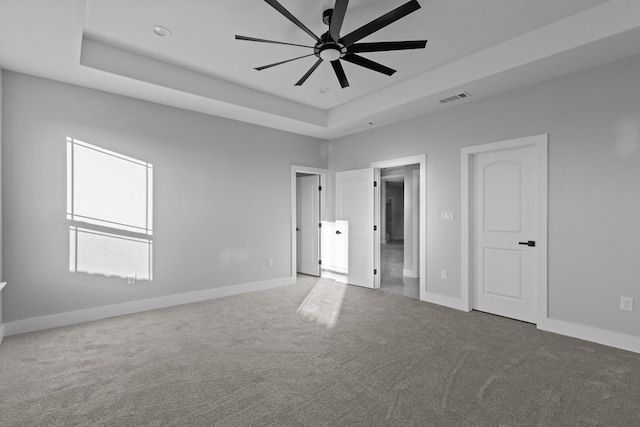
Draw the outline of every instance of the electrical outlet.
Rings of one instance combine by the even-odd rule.
[[[267,266],[269,267],[273,267],[273,258],[268,258],[267,262]]]
[[[620,300],[620,309],[622,310],[629,311],[633,311],[633,307],[634,299],[630,297],[621,297]]]
[[[442,269],[441,272],[441,279],[448,279],[448,270],[444,269]]]
[[[441,220],[446,221],[452,221],[456,218],[455,217],[454,211],[441,211]]]
[[[131,285],[136,283],[136,274],[129,274],[127,277],[127,284]]]

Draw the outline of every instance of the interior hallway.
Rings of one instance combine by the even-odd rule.
[[[397,240],[381,244],[381,285],[380,289],[385,292],[396,294],[415,299],[419,299],[419,279],[403,276],[404,260],[404,242],[401,240]]]

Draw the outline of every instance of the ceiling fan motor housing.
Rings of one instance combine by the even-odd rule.
[[[345,52],[344,46],[338,43],[337,40],[333,40],[330,35],[329,31],[328,31],[322,35],[319,42],[314,45],[314,52],[315,56],[321,59],[329,61],[334,61],[339,59],[344,56]],[[323,11],[322,20],[325,25],[330,26],[334,9],[330,8]]]
[[[331,22],[331,18],[333,14],[334,9],[333,8],[329,8],[329,9],[324,10],[322,16],[322,20],[325,25],[329,26]]]

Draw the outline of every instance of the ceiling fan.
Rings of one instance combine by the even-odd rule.
[[[336,0],[334,8],[323,11],[323,22],[329,26],[329,30],[319,37],[294,16],[276,0],[264,0],[271,6],[301,29],[316,41],[315,45],[311,46],[237,35],[234,37],[238,40],[296,46],[309,48],[313,48],[313,53],[254,68],[259,71],[300,59],[315,55],[318,59],[294,86],[301,86],[324,60],[330,62],[342,88],[347,88],[349,84],[340,60],[346,61],[383,74],[390,76],[397,71],[357,54],[360,53],[415,49],[425,48],[427,40],[357,43],[358,41],[383,28],[419,9],[420,5],[417,0],[412,0],[368,23],[344,36],[339,36],[347,9],[349,0]]]

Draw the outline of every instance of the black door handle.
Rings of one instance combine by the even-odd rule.
[[[338,230],[334,233],[338,235],[342,234],[342,232]]]
[[[534,247],[536,246],[536,242],[530,240],[526,242],[519,242],[520,245],[526,245],[530,247]]]

